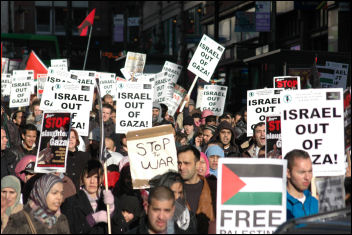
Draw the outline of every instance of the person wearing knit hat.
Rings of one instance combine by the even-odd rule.
[[[209,170],[211,175],[215,175],[217,178],[218,160],[219,158],[223,158],[225,157],[223,149],[217,145],[211,145],[213,146],[209,146],[205,153],[208,158],[209,162]]]

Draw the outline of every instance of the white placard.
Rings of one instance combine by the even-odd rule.
[[[225,50],[225,48],[206,35],[204,34],[191,60],[187,69],[193,73],[207,82],[209,82],[223,53]]]
[[[188,92],[182,87],[177,84],[176,84],[174,88],[173,98],[168,100],[164,103],[168,108],[168,114],[172,116],[174,116],[181,102],[184,98],[186,96],[186,92]]]
[[[76,83],[55,83],[52,93],[53,93],[53,110],[69,112],[72,114],[72,118],[71,127],[76,129],[80,136],[88,136],[89,130],[89,125],[90,111],[92,106],[92,102],[93,98],[91,94],[91,87],[89,86]]]
[[[10,100],[9,107],[11,108],[29,106],[30,102],[30,98],[32,86],[32,77],[28,76],[18,75],[13,75],[12,84],[11,82]]]
[[[16,76],[22,76],[31,77],[31,94],[35,94],[35,87],[36,83],[34,79],[34,70],[13,70],[13,74],[14,78]]]
[[[165,125],[161,126],[155,127],[139,131],[128,132],[127,137],[127,146],[129,154],[130,169],[133,187],[135,189],[140,189],[149,188],[149,180],[155,176],[163,174],[169,170],[176,171],[178,170],[177,163],[177,153],[172,129],[171,125]]]
[[[269,88],[271,89],[267,89],[249,90],[247,92],[247,136],[249,137],[253,136],[253,126],[259,122],[265,122],[265,116],[280,116],[280,106],[279,108],[280,100],[280,93],[284,89],[275,89]]]
[[[48,75],[46,74],[37,74],[37,95],[40,100],[42,97],[42,96],[44,89],[45,83],[47,79]]]
[[[68,66],[67,59],[52,59],[51,62],[51,67],[57,69],[68,71]]]
[[[111,95],[115,101],[116,95],[116,74],[112,73],[97,72],[97,76],[99,79],[99,84],[101,95],[101,97],[103,97],[107,94]]]
[[[346,89],[347,79],[349,64],[340,63],[328,61],[326,61],[326,67],[329,68],[334,69],[334,83],[332,87],[341,88]]]
[[[345,177],[343,176],[336,176],[334,177],[317,177],[315,183],[316,181],[317,192],[319,196],[319,213],[329,212],[341,209],[346,207],[345,198],[345,188],[344,183]]]
[[[220,158],[218,165],[217,194],[216,231],[217,234],[250,234],[273,233],[279,225],[286,221],[286,205],[287,201],[286,197],[287,193],[286,186],[286,175],[287,161],[279,159],[263,159],[249,158],[245,159],[237,158]]]
[[[154,92],[154,100],[158,102],[159,103],[163,103],[172,98],[173,92],[173,90],[175,83],[170,83],[168,77],[168,72],[165,72],[163,71],[155,75]]]
[[[202,99],[201,104],[201,111],[203,111],[207,109],[211,111],[212,111],[215,116],[220,116],[222,115],[224,111],[227,92],[227,88],[226,86],[212,85],[205,85],[204,87]]]
[[[53,106],[53,98],[54,100],[53,94],[54,84],[57,83],[75,83],[75,80],[71,79],[71,73],[67,71],[63,70],[56,69],[49,67],[48,72],[47,79],[44,85],[44,88],[40,105],[40,109],[44,111],[45,110],[49,110],[51,111],[56,109]]]
[[[4,73],[0,76],[2,76],[1,81],[1,94],[4,96],[10,96],[11,88],[12,79],[12,75],[10,74],[6,74]]]
[[[116,113],[119,115],[116,115],[116,133],[126,133],[127,131],[138,130],[152,127],[153,86],[149,83],[123,82],[116,82],[116,103],[117,101]]]
[[[204,87],[198,87],[197,96],[196,104],[196,108],[200,108],[201,106],[201,105],[203,94]]]
[[[301,149],[307,151],[311,158],[313,165],[313,176],[330,176],[343,175],[345,172],[344,157],[344,124],[343,101],[343,90],[338,88],[331,88],[329,89],[308,89],[292,91],[288,90],[283,91],[281,97],[281,114],[282,146],[283,156],[293,149]]]
[[[146,61],[146,54],[132,52],[128,52],[126,58],[124,69],[128,72],[143,73],[144,68]],[[125,78],[127,79],[126,76]]]

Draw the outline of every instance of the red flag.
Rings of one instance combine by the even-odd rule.
[[[95,14],[95,10],[97,9],[94,8],[85,19],[78,27],[78,29],[81,37],[82,36],[87,36],[88,28],[88,26],[92,26],[94,21]]]
[[[35,81],[37,78],[37,74],[47,74],[48,72],[48,70],[44,63],[43,63],[35,53],[34,51],[31,51],[29,58],[28,58],[25,70],[34,70],[34,77]]]

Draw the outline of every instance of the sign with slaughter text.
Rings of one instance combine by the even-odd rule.
[[[43,118],[40,138],[38,147],[38,151],[34,171],[37,173],[42,173],[59,172],[66,173],[66,166],[68,149],[71,117],[70,113],[48,112],[43,112]]]
[[[216,234],[241,234],[260,233],[264,234],[273,233],[279,225],[286,221],[286,173],[287,161],[279,159],[263,159],[249,158],[245,159],[237,158],[220,158],[218,166],[217,195],[216,230]]]
[[[209,82],[215,70],[217,65],[220,60],[222,55],[225,50],[225,48],[206,35],[203,36],[191,60],[187,69],[193,73],[207,82]]]
[[[164,125],[137,131],[131,131],[127,133],[127,144],[129,155],[130,168],[133,187],[135,189],[140,189],[149,188],[149,180],[155,176],[163,174],[169,170],[178,171],[177,160],[177,153],[173,133],[173,129],[171,125]]]
[[[266,146],[265,144],[266,152],[266,157],[269,158],[277,158],[282,159],[282,151],[281,146],[282,148],[281,129],[281,117],[279,116],[267,116],[266,119]]]
[[[213,112],[215,116],[220,116],[222,115],[224,111],[227,92],[227,88],[226,86],[212,85],[205,85],[204,87],[202,99],[201,104],[201,108],[200,106],[201,111],[203,111],[207,109]]]
[[[126,82],[117,82],[116,87],[116,100],[117,104],[116,113],[119,115],[116,115],[116,133],[126,133],[127,131],[138,130],[152,127],[152,118],[153,88],[152,84],[148,83]]]
[[[265,117],[267,116],[280,115],[280,106],[279,108],[280,100],[280,92],[284,89],[259,89],[257,90],[248,90],[247,93],[247,136],[252,138],[253,134],[253,126],[259,122],[265,122]]]
[[[9,107],[12,108],[25,106],[29,106],[30,102],[30,97],[32,86],[32,77],[28,76],[20,75],[14,75],[12,81],[11,86]]]
[[[331,88],[328,89],[284,90],[281,95],[281,116],[282,138],[282,146],[283,156],[290,151],[294,149],[301,149],[307,151],[311,158],[313,165],[313,176],[329,176],[344,175],[345,171],[344,162],[345,158],[344,153],[344,124],[343,101],[343,91],[339,88]]]
[[[301,89],[300,84],[300,77],[298,76],[281,76],[279,77],[274,77],[274,88],[278,88],[291,89],[295,90],[297,89]]]

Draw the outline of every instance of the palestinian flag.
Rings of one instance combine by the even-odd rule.
[[[273,164],[230,164],[222,164],[222,181],[221,204],[224,205],[282,205],[283,189],[284,185],[283,180],[283,165]]]
[[[48,72],[48,70],[46,66],[45,65],[36,54],[34,51],[31,51],[31,52],[27,61],[25,70],[34,70],[34,79],[37,80],[38,76],[38,74],[47,74]]]
[[[88,34],[88,26],[92,26],[94,22],[95,12],[96,9],[94,8],[84,20],[78,27],[78,29],[80,36],[87,36]]]

